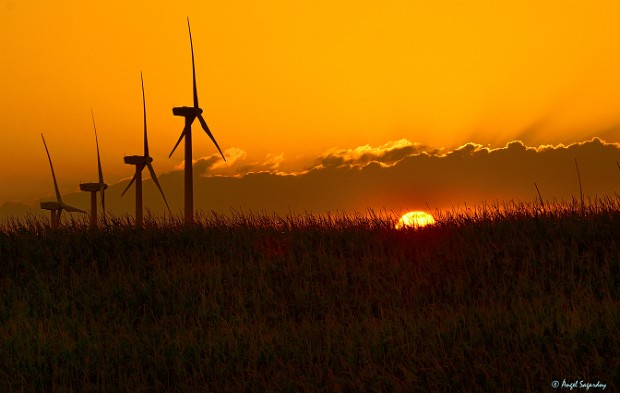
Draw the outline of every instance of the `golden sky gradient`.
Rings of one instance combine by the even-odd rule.
[[[171,115],[171,107],[191,104],[191,62],[185,17],[190,16],[195,50],[199,98],[209,124],[223,151],[243,152],[248,163],[274,162],[272,169],[301,170],[332,149],[376,145],[403,139],[435,147],[456,148],[470,141],[499,148],[516,138],[531,146],[582,141],[597,135],[611,143],[620,139],[620,1],[404,1],[324,0],[302,1],[94,1],[0,0],[0,136],[0,203],[10,200],[31,200],[53,195],[50,172],[39,134],[44,132],[63,194],[77,190],[79,182],[96,180],[96,164],[90,110],[95,114],[106,181],[111,184],[130,177],[134,169],[123,164],[122,155],[141,154],[142,108],[139,71],[144,73],[151,152],[157,174],[170,172],[182,161],[182,149],[167,157],[182,129],[184,120]],[[206,135],[194,127],[194,158],[209,156],[216,151]]]

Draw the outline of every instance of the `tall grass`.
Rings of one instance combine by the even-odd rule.
[[[0,231],[0,391],[219,391],[550,391],[552,380],[602,381],[612,391],[620,388],[620,242],[620,199],[591,199],[583,208],[580,201],[532,205],[512,203],[436,213],[437,225],[395,230],[396,217],[328,215],[279,216],[203,214],[192,227],[178,219],[147,216],[143,228],[135,229],[129,217],[110,217],[106,226],[92,230],[86,220],[74,220],[53,231],[46,222],[35,217],[5,222]]]

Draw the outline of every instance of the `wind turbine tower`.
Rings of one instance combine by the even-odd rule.
[[[94,115],[91,109],[91,114],[95,133],[97,154],[99,183],[80,183],[80,191],[90,192],[91,196],[91,215],[90,220],[93,227],[97,227],[97,192],[101,193],[102,216],[105,223],[105,195],[104,190],[108,188],[108,185],[104,182],[100,157],[98,142],[98,138],[94,119]]]
[[[141,227],[143,223],[142,181],[142,170],[147,167],[151,175],[152,179],[158,188],[171,216],[171,212],[167,201],[163,191],[159,183],[152,165],[153,158],[149,156],[149,152],[146,119],[146,107],[145,100],[143,79],[141,74],[144,117],[144,155],[125,156],[124,161],[126,164],[135,166],[135,173],[129,184],[122,193],[121,197],[124,195],[134,182],[136,183],[136,226]]]
[[[185,155],[184,164],[185,168],[184,175],[184,203],[185,223],[192,223],[194,211],[193,202],[193,172],[191,126],[197,117],[203,129],[213,142],[224,160],[226,160],[219,146],[202,115],[203,111],[199,106],[196,81],[196,77],[194,55],[190,24],[187,18],[192,60],[193,88],[193,95],[194,103],[193,107],[173,107],[173,115],[185,118],[185,125],[180,137],[176,143],[169,156],[170,158],[183,138],[185,138]]]

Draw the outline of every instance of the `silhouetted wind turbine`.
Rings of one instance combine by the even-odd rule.
[[[224,156],[219,146],[202,115],[203,111],[199,106],[198,101],[194,55],[193,46],[189,18],[187,19],[190,42],[190,46],[192,57],[193,89],[194,107],[189,107],[185,106],[181,107],[173,107],[173,114],[176,116],[181,116],[185,118],[185,126],[179,138],[169,156],[170,158],[183,138],[185,138],[185,170],[184,174],[185,214],[185,220],[187,224],[193,222],[193,215],[194,211],[193,204],[193,171],[191,126],[197,117],[203,129],[213,142],[224,160],[226,161]]]
[[[97,192],[101,193],[102,216],[105,223],[105,195],[104,190],[108,188],[108,185],[104,182],[101,163],[98,142],[98,138],[94,119],[94,115],[91,109],[91,115],[93,122],[96,142],[98,169],[99,183],[81,183],[80,186],[81,191],[91,192],[91,226],[97,226]]]
[[[125,156],[123,161],[127,164],[132,165],[136,167],[134,176],[120,197],[124,196],[124,195],[134,182],[136,183],[136,226],[142,226],[143,219],[142,198],[142,171],[145,166],[148,167],[151,177],[161,193],[170,214],[171,212],[163,191],[158,181],[154,170],[151,164],[153,160],[149,155],[146,116],[146,109],[144,89],[143,79],[141,74],[144,117],[144,155]]]
[[[51,201],[41,202],[40,205],[41,209],[50,210],[51,214],[51,227],[55,228],[59,227],[62,210],[65,210],[69,212],[77,212],[86,214],[86,212],[82,210],[63,203],[58,187],[54,171],[52,162],[43,134],[41,134],[45,149],[47,154],[51,169],[54,185],[56,197],[57,201]]]

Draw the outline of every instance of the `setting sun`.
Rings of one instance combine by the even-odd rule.
[[[396,228],[399,229],[406,227],[422,227],[436,223],[433,216],[425,212],[421,211],[413,211],[405,214],[401,217],[396,225]]]

